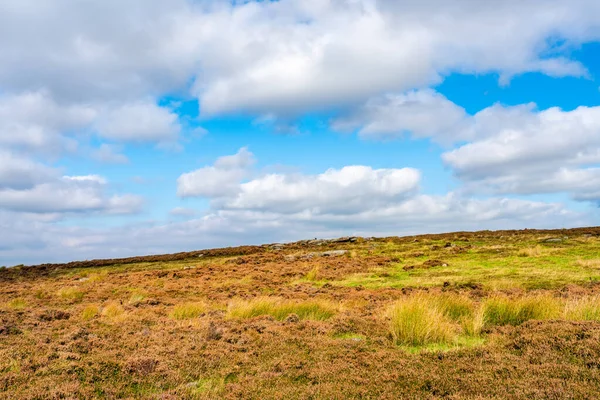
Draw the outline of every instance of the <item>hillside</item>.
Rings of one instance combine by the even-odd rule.
[[[318,399],[477,398],[597,398],[600,387],[600,227],[563,230],[484,231],[387,238],[347,238],[196,251],[187,253],[0,269],[0,399],[77,398],[144,398],[167,399],[192,398]]]

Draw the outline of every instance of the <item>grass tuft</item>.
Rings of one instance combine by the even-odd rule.
[[[294,302],[271,297],[259,297],[249,301],[237,300],[230,302],[227,312],[227,318],[234,318],[245,319],[265,315],[269,315],[278,320],[284,320],[289,314],[296,314],[300,319],[319,320],[325,320],[331,318],[338,311],[338,307],[329,301],[317,300],[313,300],[301,302]]]
[[[197,303],[188,303],[180,304],[176,305],[170,314],[170,318],[177,320],[183,320],[196,318],[200,316],[206,312],[207,308],[205,304],[196,302]]]
[[[23,309],[27,306],[27,302],[22,298],[14,298],[7,303],[8,307],[12,308],[13,309]]]
[[[319,266],[316,266],[306,274],[305,279],[305,280],[309,281],[313,281],[313,282],[318,280],[319,272]]]
[[[125,311],[121,305],[117,302],[111,302],[103,307],[102,312],[102,316],[103,316],[111,320],[116,321],[120,320],[124,317]]]
[[[564,318],[568,320],[585,321],[600,321],[600,296],[594,296],[592,297],[586,297],[578,299],[574,299],[567,301],[564,311]]]
[[[99,311],[99,310],[98,306],[92,305],[87,305],[83,310],[81,314],[82,319],[86,320],[90,320],[94,318],[98,315]]]
[[[430,296],[416,295],[396,302],[389,308],[388,313],[390,320],[390,330],[394,343],[402,345],[413,346],[419,346],[437,343],[442,344],[451,343],[457,339],[457,331],[450,318],[445,314],[443,309]]]
[[[84,292],[76,288],[71,287],[69,288],[63,288],[58,291],[57,294],[58,297],[64,300],[73,301],[78,301],[82,300],[85,294]]]
[[[498,296],[487,299],[484,303],[484,317],[486,325],[519,325],[529,320],[546,320],[560,317],[561,313],[561,303],[555,298],[548,295],[539,295],[537,296],[513,298]]]

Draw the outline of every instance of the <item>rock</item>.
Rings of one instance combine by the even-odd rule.
[[[332,251],[327,251],[319,253],[320,256],[325,257],[335,257],[344,255],[350,252],[347,250],[330,250]]]
[[[542,240],[543,243],[560,243],[566,240],[568,238],[566,237],[564,238],[550,238]]]
[[[358,240],[358,238],[356,237],[340,237],[342,238],[334,239],[330,242],[335,243],[339,243],[354,242]]]
[[[300,320],[298,315],[293,313],[287,316],[284,321],[286,323],[296,323]]]
[[[269,247],[269,248],[276,251],[280,251],[283,250],[284,246],[281,244],[274,244]]]
[[[294,261],[296,260],[296,256],[290,255],[283,256],[285,257],[283,258],[287,261]]]

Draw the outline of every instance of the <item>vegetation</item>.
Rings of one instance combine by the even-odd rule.
[[[174,319],[179,320],[183,320],[197,318],[206,312],[207,308],[205,304],[198,302],[193,303],[185,303],[176,305],[170,315]]]
[[[396,238],[301,242],[275,246],[252,246],[118,260],[99,260],[60,265],[0,269],[0,399],[69,398],[193,399],[276,398],[297,399],[500,398],[523,399],[550,398],[596,398],[600,390],[600,227],[580,230],[479,232]]]

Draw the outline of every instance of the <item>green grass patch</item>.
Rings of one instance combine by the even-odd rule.
[[[193,319],[198,317],[207,312],[207,308],[206,304],[198,302],[189,302],[187,303],[179,304],[174,307],[170,314],[171,319],[180,320]]]

